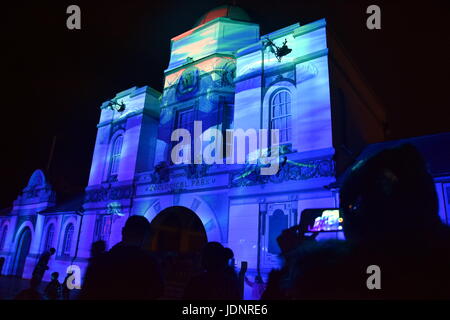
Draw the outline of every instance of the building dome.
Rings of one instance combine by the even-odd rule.
[[[236,6],[228,5],[224,5],[215,8],[209,11],[200,18],[196,23],[194,27],[197,27],[204,24],[217,18],[224,17],[236,20],[250,22],[251,20],[247,13],[241,8]]]

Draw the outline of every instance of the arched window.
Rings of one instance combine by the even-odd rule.
[[[1,235],[0,242],[0,250],[3,250],[4,248],[5,243],[8,229],[8,225],[5,225],[3,228]]]
[[[280,144],[288,142],[291,140],[291,98],[290,94],[287,90],[283,90],[277,92],[273,97],[271,101],[270,116],[270,129],[279,129],[279,142]]]
[[[44,251],[48,251],[51,247],[52,249],[54,235],[55,231],[54,224],[52,224],[54,223],[50,224],[47,230],[45,241]]]
[[[123,135],[119,135],[115,140],[113,144],[110,161],[110,175],[116,175],[118,172],[120,159],[121,155],[123,140]]]
[[[74,225],[71,223],[67,225],[65,229],[63,245],[62,250],[62,255],[68,256],[70,255],[71,247],[74,231]]]

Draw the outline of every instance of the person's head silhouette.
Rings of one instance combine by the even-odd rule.
[[[224,248],[224,253],[228,264],[231,264],[233,260],[232,260],[234,257],[234,251],[233,253],[232,249],[228,248]]]
[[[227,253],[224,247],[220,243],[216,242],[208,242],[203,249],[202,256],[202,262],[203,268],[207,271],[222,271],[226,269],[228,258]]]
[[[55,248],[50,248],[49,251],[51,255],[55,254],[56,250]]]
[[[58,280],[59,276],[59,273],[57,272],[53,272],[51,275],[51,279],[54,280]]]
[[[124,226],[122,230],[122,241],[127,244],[132,245],[136,245],[141,247],[150,235],[150,223],[145,217],[137,215],[132,215],[134,216],[129,217]]]
[[[105,252],[106,248],[106,242],[102,240],[99,240],[92,243],[91,250],[91,257],[95,257]]]
[[[345,181],[340,191],[340,204],[344,220],[344,231],[347,239],[358,243],[366,243],[379,244],[385,242],[400,242],[407,241],[415,237],[424,236],[439,223],[437,196],[433,180],[427,171],[425,163],[419,152],[411,145],[403,145],[390,149],[384,150],[365,161],[357,164]]]

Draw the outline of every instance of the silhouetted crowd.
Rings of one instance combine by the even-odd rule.
[[[390,149],[384,150],[364,161],[357,163],[346,178],[340,190],[340,209],[342,213],[345,241],[315,241],[314,236],[308,237],[297,233],[297,228],[286,229],[278,239],[284,261],[282,270],[274,270],[270,273],[267,288],[263,295],[263,299],[450,299],[450,229],[440,221],[438,213],[438,201],[434,183],[419,152],[412,145],[403,145]],[[381,286],[379,290],[369,290],[366,281],[368,277],[367,268],[372,265],[378,266],[381,274]]]
[[[185,286],[183,298],[191,300],[243,300],[243,282],[252,288],[252,298],[267,300],[296,299],[450,299],[450,230],[440,220],[438,213],[438,201],[434,183],[419,152],[409,144],[390,149],[386,149],[352,167],[340,189],[340,210],[342,215],[345,240],[315,241],[316,233],[306,237],[295,227],[283,231],[277,240],[281,250],[282,268],[270,271],[266,284],[259,274],[252,281],[245,276],[245,271],[237,273],[233,263],[233,251],[216,242],[208,242],[201,253],[201,271],[191,277]],[[158,299],[164,296],[164,275],[157,258],[144,248],[151,236],[151,227],[147,219],[141,216],[130,216],[122,231],[122,241],[106,252],[104,242],[97,242],[93,244],[89,263],[78,299]],[[52,252],[42,256],[31,281],[31,288],[17,298],[37,298],[35,289],[41,281]],[[63,296],[66,285],[58,283],[58,273],[54,273],[44,293],[50,299],[58,299]],[[381,288],[374,290],[369,289],[367,283],[367,268],[372,265],[378,266],[381,273]]]
[[[42,254],[39,258],[38,262],[35,267],[32,274],[32,278],[30,281],[30,287],[27,289],[21,291],[15,298],[17,300],[40,300],[44,299],[53,300],[59,300],[64,299],[69,300],[69,294],[70,290],[67,287],[67,283],[68,275],[62,285],[58,280],[59,276],[59,272],[53,272],[51,275],[51,280],[45,288],[43,296],[39,291],[39,287],[42,282],[43,276],[44,278],[45,271],[49,269],[48,263],[52,255],[54,255],[56,251],[55,248],[51,248]]]

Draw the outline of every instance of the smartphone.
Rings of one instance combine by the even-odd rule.
[[[318,232],[335,232],[343,230],[343,219],[340,213],[340,210],[336,208],[322,208],[320,209],[306,209],[302,211],[300,223],[300,230],[305,233]]]

